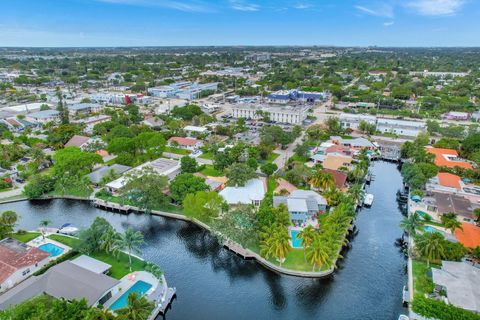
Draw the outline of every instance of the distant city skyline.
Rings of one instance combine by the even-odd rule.
[[[479,28],[480,2],[469,0],[389,0],[383,1],[361,0],[300,0],[296,1],[278,0],[250,1],[244,0],[43,0],[20,0],[1,3],[2,19],[0,23],[0,46],[53,47],[152,46],[266,45],[375,46],[412,47],[480,46]]]

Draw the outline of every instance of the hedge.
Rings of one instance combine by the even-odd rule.
[[[471,312],[454,306],[446,304],[442,301],[431,299],[421,296],[415,296],[412,304],[412,308],[414,312],[418,314],[428,318],[432,318],[440,320],[480,320],[480,315]]]

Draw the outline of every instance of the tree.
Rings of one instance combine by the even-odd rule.
[[[403,218],[399,226],[411,236],[415,236],[417,233],[417,231],[422,229],[424,224],[424,222],[421,218],[419,214],[415,212],[408,217]]]
[[[278,168],[276,164],[274,163],[264,163],[260,168],[260,169],[265,175],[270,176],[275,172],[276,172]]]
[[[139,231],[135,231],[129,227],[123,234],[119,234],[118,238],[115,243],[115,249],[120,252],[125,250],[128,255],[129,259],[129,265],[130,271],[132,271],[131,267],[132,263],[131,258],[132,253],[141,254],[140,247],[144,242],[143,234]]]
[[[177,202],[182,203],[187,194],[192,194],[198,191],[207,191],[209,188],[207,184],[205,183],[205,179],[196,176],[190,173],[183,173],[175,177],[175,179],[171,182],[170,186],[170,190],[172,198]]]
[[[298,237],[301,239],[301,243],[304,248],[304,258],[306,261],[306,254],[307,250],[306,249],[310,247],[314,241],[317,236],[318,238],[318,232],[310,225],[307,226],[307,227],[302,230],[297,234],[297,239]]]
[[[189,156],[185,156],[181,158],[181,169],[182,173],[195,173],[197,170],[197,164],[196,159]]]
[[[320,268],[324,266],[330,268],[332,264],[331,258],[330,257],[329,250],[328,246],[324,243],[320,237],[315,237],[312,243],[309,247],[305,249],[306,251],[306,257],[309,262],[313,265],[312,270],[313,272],[317,266]]]
[[[462,224],[461,222],[457,220],[457,216],[454,212],[451,212],[441,215],[441,221],[446,229],[450,230],[453,235],[456,229],[460,229],[463,230]]]
[[[73,136],[80,133],[80,129],[77,125],[71,124],[62,124],[58,126],[51,130],[48,136],[48,141],[53,147],[58,148],[63,147],[63,145],[67,143]]]
[[[474,215],[476,218],[477,222],[479,222],[480,220],[480,208],[477,208],[473,210]]]
[[[226,176],[229,179],[228,184],[231,186],[244,186],[247,181],[251,179],[256,177],[255,171],[249,166],[243,163],[235,163],[228,167]]]
[[[13,211],[9,210],[3,212],[0,217],[0,239],[2,239],[12,233],[18,219],[18,214]]]
[[[70,176],[82,176],[90,172],[95,164],[104,162],[99,154],[91,153],[81,151],[79,147],[68,147],[63,149],[59,150],[53,155],[54,167],[54,176],[61,176],[65,175]]]
[[[102,245],[102,237],[107,233],[113,228],[106,219],[100,217],[96,217],[94,221],[89,228],[80,231],[79,236],[78,235],[79,240],[77,250],[85,254],[90,254],[96,252],[101,249]]]
[[[139,296],[137,292],[133,292],[128,295],[128,303],[126,307],[118,310],[117,309],[116,313],[130,320],[147,320],[154,307],[155,307],[153,302],[150,302],[144,297]]]
[[[254,170],[254,171],[257,170],[258,166],[258,162],[255,158],[251,157],[247,160],[246,164]]]
[[[443,243],[444,239],[443,235],[437,232],[433,232],[429,233],[426,233],[419,235],[415,238],[415,249],[419,252],[421,256],[427,260],[428,267],[430,261],[437,261],[444,257],[444,247]]]
[[[343,133],[343,128],[342,130],[341,124],[339,118],[335,117],[328,117],[328,119],[326,121],[327,128],[328,134],[333,135],[339,135]]]
[[[348,193],[355,203],[361,203],[361,201],[363,201],[365,193],[363,189],[362,190],[362,185],[358,183],[355,184],[349,188]]]
[[[267,258],[274,257],[279,261],[280,267],[284,261],[286,256],[291,249],[290,242],[291,238],[288,232],[288,228],[277,224],[272,225],[264,227],[260,235],[262,239],[260,243],[260,254]]]
[[[101,235],[100,240],[100,244],[99,248],[104,251],[107,252],[114,252],[116,249],[116,244],[119,238],[119,233],[113,228],[107,228],[107,230]]]
[[[223,213],[220,219],[215,219],[213,222],[213,228],[217,236],[221,239],[228,239],[240,244],[244,247],[249,247],[257,244],[257,239],[251,235],[257,234],[258,226],[256,217],[256,213],[252,205],[239,205],[233,209]]]
[[[310,178],[310,184],[314,187],[322,190],[326,190],[335,187],[335,179],[332,173],[319,170],[316,170]]]
[[[47,230],[45,230],[51,222],[50,220],[43,220],[40,222],[41,232],[43,239],[45,239],[45,231]]]
[[[202,221],[207,222],[214,218],[218,216],[221,211],[223,207],[225,202],[222,196],[220,196],[217,192],[213,191],[208,192],[204,191],[200,191],[193,194],[189,194],[184,198],[183,202],[183,206],[185,215],[191,217],[196,218]]]
[[[123,198],[128,200],[134,205],[148,212],[152,210],[161,208],[167,201],[167,197],[164,193],[168,185],[168,178],[157,174],[151,167],[146,167],[140,172],[136,172],[126,175],[127,183],[121,190],[123,193]]]

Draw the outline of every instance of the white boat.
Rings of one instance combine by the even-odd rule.
[[[369,207],[373,204],[374,196],[373,194],[366,194],[364,200],[364,205],[368,207]]]
[[[400,315],[398,319],[399,320],[409,320],[409,317],[405,315]]]
[[[72,235],[78,232],[79,229],[75,227],[71,227],[71,226],[69,227],[65,227],[61,229],[58,230],[58,233],[69,235]]]

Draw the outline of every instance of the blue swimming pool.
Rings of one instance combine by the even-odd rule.
[[[434,232],[441,233],[439,230],[433,227],[429,226],[425,226],[424,229],[425,232],[432,233]]]
[[[144,295],[152,286],[152,285],[143,281],[139,280],[115,301],[110,307],[111,310],[117,310],[126,307],[128,303],[128,297],[130,293],[136,292],[140,297]]]
[[[300,231],[298,230],[291,230],[290,233],[292,240],[292,247],[295,248],[302,248],[303,246],[301,244],[301,239],[298,235]]]
[[[51,257],[55,257],[60,255],[63,253],[64,249],[54,244],[50,243],[46,243],[41,245],[37,248],[43,251],[45,251],[49,253]]]

